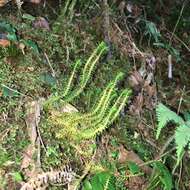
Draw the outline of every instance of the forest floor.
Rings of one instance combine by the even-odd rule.
[[[125,1],[111,1],[108,6],[107,0],[102,4],[91,1],[84,2],[68,1],[68,5],[57,1],[46,1],[46,4],[23,4],[21,10],[11,2],[0,9],[0,189],[40,189],[44,186],[48,189],[117,190],[173,190],[190,190],[190,178],[188,146],[189,135],[183,137],[188,141],[182,148],[188,148],[183,153],[180,163],[176,164],[179,159],[176,153],[176,143],[172,137],[176,130],[176,123],[169,123],[156,139],[158,120],[156,116],[157,104],[162,103],[169,108],[164,114],[175,113],[185,119],[185,114],[189,118],[190,104],[190,80],[189,76],[190,72],[189,62],[190,54],[190,24],[189,2],[182,4],[176,1],[172,6],[169,2],[162,5],[159,0],[155,7],[153,2],[130,3]],[[110,91],[113,81],[119,73],[123,73],[123,79],[116,81],[115,91]],[[67,87],[71,95],[65,97]],[[80,59],[82,63],[75,64]],[[123,98],[122,94],[127,94]],[[95,105],[100,105],[99,109]],[[105,44],[101,44],[104,40]],[[68,82],[72,82],[73,86]]]

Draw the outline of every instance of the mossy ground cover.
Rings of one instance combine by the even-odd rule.
[[[101,28],[100,15],[95,13],[100,12],[100,7],[96,4],[87,2],[92,6],[87,7],[81,3],[76,9],[80,14],[62,14],[64,6],[54,8],[50,15],[46,9],[44,13],[49,20],[51,31],[33,27],[31,20],[27,19],[23,19],[21,14],[15,10],[15,13],[9,14],[3,11],[0,17],[0,21],[5,21],[15,28],[18,38],[24,40],[30,40],[38,46],[26,46],[23,52],[20,46],[21,41],[14,42],[14,40],[8,48],[0,48],[0,127],[0,170],[2,189],[19,189],[20,181],[27,180],[20,167],[22,162],[24,149],[30,144],[25,120],[26,118],[26,109],[25,104],[30,101],[38,99],[42,97],[46,99],[53,94],[61,94],[65,87],[72,71],[76,60],[80,58],[83,65],[100,42],[104,40],[104,35],[99,33]],[[131,167],[127,163],[118,163],[119,155],[124,154],[121,150],[121,146],[136,153],[141,161],[147,162],[154,159],[155,155],[159,153],[160,149],[159,145],[154,141],[156,116],[146,109],[142,111],[141,116],[132,116],[128,114],[130,105],[133,100],[134,93],[126,107],[108,130],[104,131],[103,135],[97,137],[96,142],[91,148],[97,151],[95,155],[95,165],[89,173],[94,175],[98,170],[113,172],[115,176],[119,176],[116,182],[116,189],[120,190],[129,188],[126,181],[130,178],[124,176],[142,175],[139,171],[130,175],[126,172],[133,171],[135,166]],[[117,93],[120,94],[121,90],[129,87],[128,78],[133,70],[134,66],[133,59],[128,57],[121,52],[121,47],[113,45],[111,59],[107,60],[106,54],[102,56],[98,62],[86,87],[79,97],[75,98],[71,104],[83,113],[92,109],[106,86],[119,72],[123,72],[125,76],[123,80],[117,85]],[[72,164],[72,169],[80,176],[89,160],[82,155],[78,154],[79,150],[72,148],[65,140],[61,141],[55,137],[54,129],[48,120],[49,115],[47,111],[43,110],[41,114],[41,119],[39,127],[42,140],[45,147],[41,146],[41,166],[44,171],[48,171],[59,168],[68,163]],[[181,93],[177,91],[174,98],[172,94],[172,87],[184,85],[188,82],[187,77],[180,77],[181,83],[175,80],[170,82],[172,85],[169,87],[162,82],[167,78],[167,73],[164,68],[166,64],[163,59],[164,64],[158,67],[157,81],[160,99],[165,101],[167,98],[176,108],[180,100]],[[152,52],[159,57],[160,52],[153,47],[147,47],[147,41],[146,36],[141,48]],[[187,88],[183,95],[185,105],[182,105],[182,109],[189,108],[189,100]],[[114,21],[117,17],[116,7],[112,6],[113,10],[112,15]],[[75,76],[75,86],[79,83],[80,74]],[[179,73],[178,65],[174,69],[174,75]],[[48,189],[62,189],[62,187],[56,187],[52,185]],[[137,60],[136,66],[141,67],[141,62]],[[35,14],[39,15],[42,10],[38,10]],[[160,140],[165,142],[165,136]],[[88,175],[86,179],[92,180]],[[89,140],[88,144],[94,144]],[[185,61],[186,57],[182,60]]]

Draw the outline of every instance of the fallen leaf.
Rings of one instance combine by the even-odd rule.
[[[50,27],[48,22],[45,18],[41,17],[40,17],[36,19],[33,24],[34,28],[40,28],[48,30],[50,30]]]
[[[135,72],[132,72],[128,79],[129,84],[134,90],[138,91],[141,87],[142,86],[144,81],[141,75],[138,71],[133,71]]]
[[[155,85],[149,86],[151,85],[147,86],[143,89],[145,89],[147,94],[148,94],[149,97],[152,97],[156,95],[156,86]]]
[[[146,181],[145,177],[141,176],[134,176],[136,177],[131,177],[126,180],[125,185],[126,186],[128,190],[144,190],[146,186]],[[128,175],[127,173],[126,175]]]
[[[5,39],[0,39],[0,46],[5,47],[3,48],[10,46],[10,41]]]
[[[2,7],[6,4],[12,0],[0,0],[0,7]]]
[[[140,116],[140,114],[142,111],[142,110],[144,103],[144,98],[142,94],[143,93],[139,93],[134,99],[133,104],[132,102],[132,106],[131,104],[129,108],[129,113],[132,115],[136,115]]]
[[[70,104],[66,104],[62,109],[61,107],[61,112],[65,113],[69,113],[78,112],[78,111],[75,107]]]
[[[140,158],[136,153],[131,150],[132,151],[128,151],[124,148],[125,147],[121,145],[119,148],[119,155],[118,162],[121,163],[129,162],[130,161],[136,163],[138,165],[143,164],[144,162],[144,161],[140,159]],[[147,174],[151,174],[152,169],[150,167],[146,166],[143,166],[139,168],[143,169],[141,170]]]

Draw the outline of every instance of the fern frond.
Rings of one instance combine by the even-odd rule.
[[[63,113],[57,112],[55,113],[48,118],[50,119],[48,119],[50,123],[51,124],[55,126],[55,134],[57,138],[62,139],[68,139],[73,140],[76,135],[78,134],[78,130],[77,127],[78,123],[74,123],[70,122],[77,117],[80,117],[80,113]],[[72,125],[70,124],[72,123]]]
[[[95,107],[94,110],[93,110],[87,115],[88,117],[91,116],[89,117],[96,116],[99,112],[99,114],[103,114],[104,110],[106,110],[109,105],[109,104],[111,100],[112,99],[114,98],[111,98],[116,96],[114,92],[114,87],[116,86],[112,83],[110,83],[110,84],[103,92],[101,96],[99,101]]]
[[[65,134],[66,135],[71,139],[72,137],[73,139],[77,136],[77,127],[80,123],[80,129],[78,130],[84,130],[87,128],[95,129],[102,121],[106,116],[106,115],[109,111],[109,105],[111,104],[111,100],[112,100],[114,96],[115,98],[114,89],[118,81],[119,80],[120,80],[123,75],[124,74],[120,73],[116,76],[115,80],[110,83],[104,91],[101,98],[99,102],[93,111],[86,114],[78,113],[80,112],[74,113],[62,113],[58,112],[53,114],[53,117],[50,117],[54,124],[55,125],[62,128],[63,129],[60,129],[56,136],[59,138],[65,138]],[[74,136],[75,133],[75,137]]]
[[[158,122],[158,126],[156,134],[156,139],[158,139],[162,129],[171,121],[172,121],[177,124],[180,125],[184,124],[184,120],[174,112],[172,111],[164,105],[161,103],[159,103],[156,109],[156,113]]]
[[[179,163],[182,153],[183,155],[184,149],[189,143],[190,141],[190,127],[188,125],[184,124],[182,125],[181,125],[176,129],[175,134],[175,139],[177,152],[177,156],[178,160],[177,163]]]
[[[107,181],[106,179],[105,185],[103,190],[109,190],[108,187],[109,189],[109,185],[111,177],[112,176],[108,176]]]
[[[128,89],[124,90],[123,91],[117,100],[113,107],[115,106],[115,109],[118,105],[119,106],[116,110],[114,114],[114,111],[111,115],[110,113],[111,118],[109,119],[107,120],[109,120],[109,124],[112,124],[113,122],[119,114],[121,110],[122,110],[126,103],[128,99],[131,94],[132,91]]]

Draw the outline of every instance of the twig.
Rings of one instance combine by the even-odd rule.
[[[184,90],[185,92],[185,87],[184,85],[182,92],[179,103],[178,107],[177,114],[179,114],[181,106],[183,100]]]
[[[110,23],[109,8],[108,2],[107,0],[103,0],[103,18],[104,26],[103,24],[104,30],[104,39],[108,47],[107,61],[109,61],[111,59],[112,55],[111,49],[110,34]]]
[[[174,148],[172,148],[172,149],[164,153],[156,158],[157,159],[150,160],[139,165],[139,167],[140,167],[151,164],[159,160],[163,157],[170,153],[174,150],[176,149]]]
[[[183,162],[181,162],[180,167],[179,175],[178,182],[177,183],[179,188],[180,180],[181,182],[182,172],[183,166]]]
[[[26,97],[26,95],[20,92],[9,87],[3,84],[1,84],[1,86],[6,88],[11,91]]]
[[[52,74],[53,77],[57,76],[56,75],[54,70],[52,66],[48,57],[46,53],[44,51],[44,55],[50,67]]]
[[[186,0],[183,2],[183,3],[180,13],[178,17],[178,19],[173,30],[169,43],[170,46],[172,42],[172,39],[176,30],[178,25],[183,13],[185,6]]]
[[[41,150],[40,143],[40,139],[38,136],[36,141],[37,145],[37,167],[40,168],[41,168]]]
[[[181,43],[190,53],[190,49],[186,43],[182,40],[175,34],[172,35],[180,42],[181,42]],[[171,35],[172,33],[167,29],[166,29],[168,33],[169,32]]]

